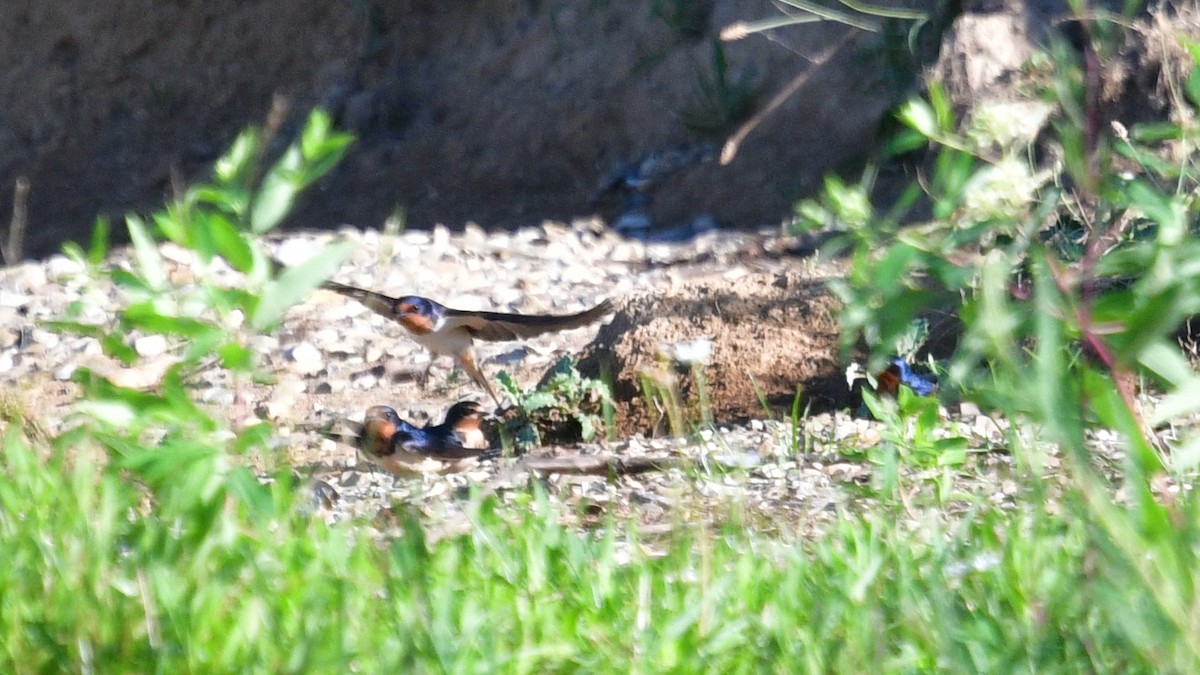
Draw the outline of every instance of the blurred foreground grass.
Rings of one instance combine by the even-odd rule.
[[[394,672],[398,668],[419,672],[686,672],[1183,671],[1197,665],[1194,642],[1159,611],[1160,601],[1085,508],[1046,510],[1034,503],[1009,512],[985,506],[956,524],[905,525],[896,505],[868,514],[846,513],[834,530],[816,540],[764,535],[733,525],[714,531],[682,523],[671,536],[644,547],[627,528],[611,527],[584,534],[559,525],[561,514],[536,490],[508,502],[471,500],[469,532],[427,542],[419,516],[400,512],[402,536],[381,542],[353,524],[330,527],[296,507],[290,490],[266,487],[238,496],[221,484],[205,498],[145,505],[146,493],[114,472],[59,452],[41,460],[13,426],[4,438],[0,490],[0,672]],[[1157,533],[1190,550],[1195,546],[1195,526]],[[1147,533],[1146,556],[1179,551]],[[1177,511],[1186,523],[1199,523],[1194,499]]]

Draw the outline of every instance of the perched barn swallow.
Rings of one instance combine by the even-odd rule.
[[[489,450],[481,426],[483,414],[478,403],[471,401],[461,401],[450,408],[441,424],[417,427],[402,419],[393,408],[386,406],[375,406],[368,409],[363,422],[355,432],[340,434],[326,433],[327,436],[353,445],[371,460],[392,473],[408,474],[426,471],[456,471],[464,468],[476,459],[490,459],[499,455],[499,450]]]
[[[917,374],[903,358],[893,358],[889,366],[876,376],[876,391],[881,395],[895,397],[901,384],[907,386],[920,396],[930,396],[936,389],[937,383],[924,376]]]
[[[473,350],[474,340],[507,341],[533,337],[546,333],[578,328],[594,322],[612,310],[612,303],[607,299],[591,309],[568,315],[529,315],[484,311],[471,311],[449,308],[429,299],[418,296],[391,297],[375,292],[327,280],[322,287],[359,301],[375,312],[398,322],[417,343],[429,350],[434,358],[441,354],[451,356],[470,378],[483,387],[499,406],[501,402],[477,364]]]

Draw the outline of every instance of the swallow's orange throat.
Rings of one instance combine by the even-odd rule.
[[[415,335],[425,335],[434,332],[435,326],[433,318],[419,314],[411,313],[402,313],[395,318],[406,330]]]
[[[392,440],[396,433],[396,426],[389,421],[381,419],[367,419],[364,425],[364,449],[370,456],[381,457],[391,454],[392,450]]]

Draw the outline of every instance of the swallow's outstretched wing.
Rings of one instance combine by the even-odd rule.
[[[372,310],[384,316],[394,318],[395,309],[398,299],[376,292],[332,281],[326,281],[322,283],[321,288],[335,292],[358,301]]]
[[[444,314],[444,326],[448,328],[459,327],[466,328],[476,338],[489,341],[504,341],[528,338],[551,332],[573,329],[593,323],[613,310],[612,302],[606,299],[593,308],[572,314],[558,315],[529,315],[484,311],[469,311],[446,308]]]

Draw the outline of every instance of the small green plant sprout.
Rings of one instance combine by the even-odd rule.
[[[125,300],[106,325],[68,316],[53,327],[95,337],[114,367],[101,369],[78,368],[74,377],[83,387],[83,400],[76,405],[78,424],[63,443],[95,442],[157,493],[187,491],[188,499],[208,499],[226,489],[249,496],[257,482],[251,474],[230,464],[224,454],[264,448],[271,431],[265,423],[242,425],[238,420],[220,419],[196,399],[196,376],[215,367],[228,371],[232,385],[225,400],[234,403],[241,378],[258,376],[250,338],[275,326],[288,308],[301,300],[336,269],[350,251],[347,243],[333,243],[307,261],[276,274],[258,237],[282,222],[299,192],[330,170],[345,151],[351,137],[331,130],[328,116],[319,110],[311,114],[302,134],[259,179],[256,164],[264,156],[259,132],[243,131],[227,154],[217,161],[212,182],[190,188],[173,203],[146,218],[132,214],[125,219],[131,244],[128,255],[107,266],[101,263],[108,249],[107,224],[98,226],[89,253],[70,247],[66,253],[82,261],[90,273],[111,280]],[[168,271],[183,259],[196,273],[173,275]]]
[[[894,447],[901,460],[905,463],[917,466],[958,466],[965,462],[969,444],[969,439],[950,433],[942,418],[942,409],[936,397],[918,395],[908,388],[901,386],[894,401],[881,398],[871,391],[863,389],[863,401],[872,416],[884,424],[883,443]]]
[[[1072,452],[1082,465],[1089,464],[1085,430],[1096,425],[1119,430],[1127,441],[1131,478],[1161,473],[1168,458],[1178,469],[1197,465],[1197,441],[1166,449],[1154,436],[1154,427],[1196,412],[1197,377],[1173,342],[1180,325],[1200,311],[1200,274],[1192,262],[1200,252],[1194,236],[1197,186],[1197,134],[1193,123],[1167,122],[1101,125],[1097,63],[1056,44],[1041,100],[985,104],[960,126],[945,93],[938,86],[902,107],[898,118],[909,128],[891,141],[894,149],[932,148],[924,173],[886,213],[860,209],[873,187],[871,171],[856,186],[830,181],[822,198],[801,205],[800,215],[844,234],[835,244],[852,256],[850,275],[832,287],[846,307],[842,320],[844,347],[866,340],[875,367],[900,340],[910,321],[931,311],[952,312],[963,320],[964,332],[946,366],[944,381],[1007,418],[1033,422],[1046,440]],[[1200,88],[1193,62],[1185,81],[1171,82],[1178,120],[1194,119]],[[1144,414],[1134,386],[1139,377],[1168,394],[1156,409]],[[908,224],[916,204],[923,203],[929,219]],[[1195,46],[1185,39],[1180,53],[1194,58]]]
[[[562,357],[535,388],[524,391],[505,370],[497,374],[501,386],[515,402],[514,413],[506,417],[500,428],[501,434],[523,450],[548,443],[587,442],[595,440],[603,435],[605,417],[614,406],[608,386],[602,381],[584,377],[577,371],[575,361],[569,357]]]

